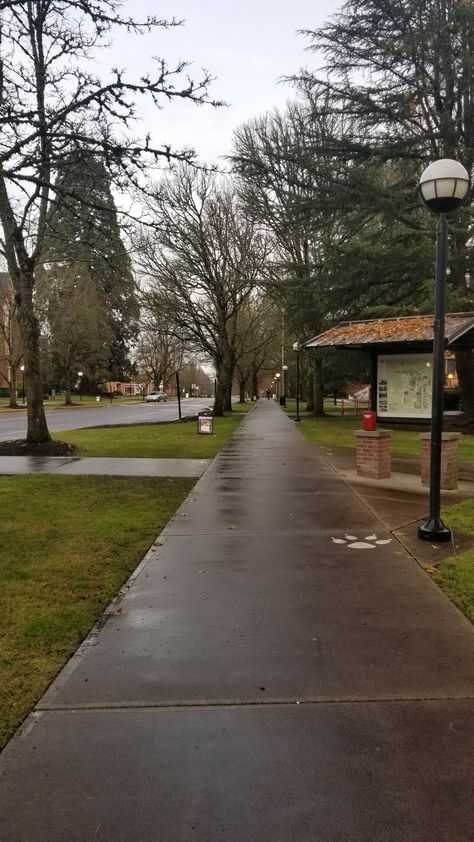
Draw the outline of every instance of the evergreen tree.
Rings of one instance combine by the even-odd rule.
[[[41,296],[48,298],[48,285],[51,291],[64,284],[71,283],[71,276],[80,288],[92,287],[95,293],[93,297],[108,325],[107,335],[109,345],[104,367],[110,378],[120,380],[127,376],[129,371],[128,344],[136,336],[139,307],[129,259],[120,235],[116,209],[111,190],[110,178],[101,160],[85,151],[78,151],[67,156],[59,167],[55,188],[57,199],[52,202],[47,222],[47,231],[42,254],[43,270],[37,274],[44,279],[41,283]]]
[[[351,115],[351,131],[338,146],[337,155],[352,166],[362,162],[396,162],[409,176],[402,190],[383,191],[382,196],[392,210],[401,243],[412,227],[413,247],[403,259],[403,249],[399,250],[400,267],[413,265],[412,257],[416,252],[415,238],[429,238],[434,252],[434,221],[425,212],[423,220],[415,213],[413,199],[417,181],[427,161],[444,157],[456,158],[464,165],[472,177],[474,173],[474,9],[471,0],[349,0],[340,13],[321,29],[306,32],[315,55],[324,56],[324,66],[314,73],[303,71],[296,79],[299,88],[316,101],[325,96],[330,115]],[[474,251],[472,247],[473,218],[471,209],[465,208],[450,221],[450,267],[448,299],[465,309],[474,307],[469,278],[473,276]],[[457,356],[458,372],[463,390],[465,413],[469,420],[474,420],[474,353],[470,351]],[[374,206],[381,202],[376,190],[368,190],[367,195]],[[433,275],[432,267],[430,273],[412,281],[423,288],[425,281]],[[430,291],[427,309],[432,309],[432,295]]]
[[[290,104],[284,113],[275,111],[239,128],[235,133],[232,161],[240,179],[239,191],[248,213],[258,225],[270,232],[274,243],[272,272],[274,280],[270,290],[285,316],[286,324],[292,334],[302,337],[320,332],[324,327],[328,311],[326,292],[328,250],[336,244],[339,231],[337,215],[330,194],[335,175],[331,151],[324,143],[324,137],[337,132],[339,127],[329,122],[322,112],[310,112],[304,104]],[[315,413],[323,414],[323,398],[320,359],[315,359]]]
[[[65,391],[65,404],[71,403],[71,390],[77,379],[79,369],[83,370],[82,384],[85,376],[89,382],[103,380],[106,373],[111,340],[111,330],[93,281],[86,273],[78,271],[74,265],[68,269],[62,266],[57,275],[51,277],[45,276],[38,284],[38,304],[43,305],[44,321],[44,335],[46,342],[46,350],[54,375]],[[47,291],[44,301],[40,301],[44,287]]]
[[[340,151],[352,142],[353,121],[328,113],[332,105],[325,94],[317,100],[311,96],[301,103],[289,105],[285,112],[268,114],[238,129],[235,134],[233,163],[241,179],[240,192],[250,214],[272,233],[275,245],[273,272],[276,278],[273,293],[284,311],[286,326],[297,337],[316,335],[339,320],[371,316],[369,310],[381,302],[393,312],[422,306],[425,294],[424,281],[431,268],[430,242],[423,234],[424,215],[414,197],[412,187],[413,165],[409,162],[395,164],[374,160],[347,161]],[[316,414],[323,414],[321,359],[315,355],[314,406],[310,403]]]

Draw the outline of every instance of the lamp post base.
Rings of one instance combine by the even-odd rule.
[[[448,542],[452,540],[452,530],[445,526],[441,518],[429,518],[418,528],[418,539],[435,542]]]

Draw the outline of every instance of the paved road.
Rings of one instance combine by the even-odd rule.
[[[260,401],[194,488],[137,571],[119,606],[116,602],[50,688],[0,759],[0,838],[4,842],[298,842],[473,842],[472,772],[474,767],[474,630],[398,542],[272,402]]]
[[[111,404],[106,404],[96,407],[46,410],[47,422],[51,432],[57,431],[90,427],[144,423],[158,420],[165,421],[170,421],[178,418],[178,405],[176,400],[164,403],[134,403],[129,405]],[[26,434],[26,412],[16,412],[0,411],[0,441],[24,438]],[[192,416],[212,403],[212,398],[194,399],[182,399],[182,416]]]

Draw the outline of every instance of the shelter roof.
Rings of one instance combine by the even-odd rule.
[[[415,316],[361,321],[343,322],[327,331],[304,343],[304,348],[327,347],[347,347],[360,348],[366,346],[377,346],[409,344],[424,344],[431,345],[433,341],[433,328],[434,316]],[[474,340],[474,312],[468,313],[445,314],[445,334],[447,347],[456,344],[464,337]]]

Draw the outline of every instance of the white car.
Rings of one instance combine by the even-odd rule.
[[[167,400],[167,394],[163,391],[153,391],[146,396],[146,402],[158,402]]]

